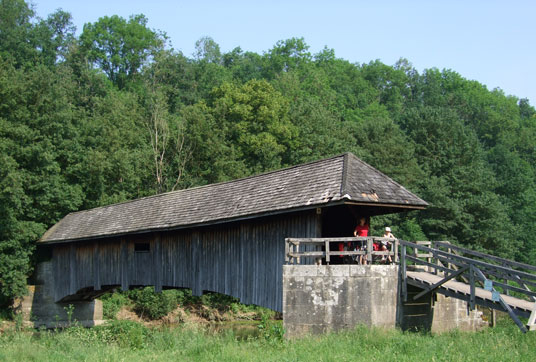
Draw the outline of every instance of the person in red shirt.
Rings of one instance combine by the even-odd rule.
[[[357,237],[367,237],[368,235],[369,229],[370,227],[365,217],[360,217],[359,220],[358,224],[354,230],[354,236]],[[366,264],[366,257],[362,255],[359,258],[359,263],[362,264]],[[358,245],[357,250],[365,250],[362,243],[361,244],[360,248]]]
[[[359,220],[359,222],[354,231],[354,236],[356,236],[367,237],[368,235],[369,230],[369,226],[365,217],[361,217]]]

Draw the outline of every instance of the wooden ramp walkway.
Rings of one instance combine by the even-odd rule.
[[[422,296],[432,291],[466,301],[471,309],[478,305],[508,313],[522,331],[536,330],[536,273],[536,266],[529,265],[501,258],[453,245],[447,242],[421,242],[413,243],[400,240],[400,260],[402,283],[402,298],[407,301],[407,284],[421,288],[423,290],[414,296],[412,300],[417,300]],[[519,317],[528,318],[526,326],[520,321]]]
[[[441,285],[436,291],[445,295],[470,302],[471,288],[468,284],[461,282],[450,280]],[[409,284],[425,289],[432,285],[439,283],[444,277],[421,271],[407,271],[407,279]],[[535,307],[535,303],[503,294],[499,294],[504,301],[517,315],[528,318]],[[476,304],[508,312],[503,309],[498,301],[494,301],[492,292],[476,286],[475,290]]]

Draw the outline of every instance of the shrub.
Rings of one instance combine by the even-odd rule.
[[[167,290],[160,293],[154,293],[154,287],[144,287],[146,288],[133,290],[128,293],[128,295],[134,304],[134,311],[143,318],[153,319],[151,320],[162,318],[177,307],[178,294],[176,290]]]
[[[124,293],[118,292],[112,292],[99,297],[103,304],[103,312],[104,318],[109,319],[115,319],[117,314],[122,306],[130,304],[128,297]]]
[[[146,327],[142,324],[133,321],[123,320],[114,320],[107,324],[102,326],[95,327],[97,338],[105,343],[115,343],[121,347],[133,349],[140,349],[147,345],[147,343],[151,335],[151,330]]]

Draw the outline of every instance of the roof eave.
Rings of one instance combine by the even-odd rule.
[[[80,242],[99,239],[114,238],[130,235],[143,234],[189,229],[235,222],[262,217],[272,216],[295,212],[305,211],[320,208],[342,205],[368,206],[396,208],[418,210],[426,209],[426,206],[370,202],[349,201],[344,197],[339,200],[331,201],[293,208],[265,212],[229,218],[191,224],[168,227],[147,229],[136,230],[125,232],[68,239],[50,240],[43,241],[42,238],[38,241],[38,245],[51,245],[68,243],[73,242]]]

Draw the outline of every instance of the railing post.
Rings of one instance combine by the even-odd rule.
[[[401,244],[401,252],[400,265],[401,279],[402,286],[401,284],[402,292],[403,302],[407,302],[407,288],[406,267],[406,246],[405,244]]]
[[[329,241],[325,241],[325,250],[326,256],[325,261],[326,259],[326,264],[329,265],[330,263],[330,248]]]
[[[367,238],[367,261],[370,266],[372,263],[372,259],[373,243],[373,239],[369,238]]]
[[[393,245],[394,256],[393,261],[394,259],[394,263],[398,263],[399,261],[398,248],[399,250],[399,243],[398,239],[395,239],[394,246]]]
[[[469,274],[470,286],[470,310],[474,310],[475,308],[475,273],[473,264],[470,264]]]
[[[289,250],[290,252],[289,246],[289,242],[288,238],[285,238],[285,262],[288,266],[290,260],[289,259]]]
[[[503,287],[503,292],[508,296],[510,295],[510,291],[511,290],[507,289],[505,291]],[[505,278],[504,280],[504,284],[508,285],[508,279]],[[501,264],[501,265],[508,268],[509,266],[504,263]]]

